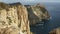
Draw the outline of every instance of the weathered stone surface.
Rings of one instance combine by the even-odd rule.
[[[34,25],[34,24],[42,22],[43,20],[47,20],[51,17],[50,16],[48,12],[45,8],[45,7],[39,4],[35,5],[25,5],[27,8],[28,12],[28,16],[30,23],[30,25]]]
[[[59,28],[53,29],[53,30],[48,33],[50,34],[60,34],[60,26]]]
[[[17,5],[15,4],[14,6],[13,4],[8,6],[7,9],[4,5],[3,7],[1,6],[5,4],[7,7],[7,4],[3,3],[4,4],[0,3],[1,4],[0,7],[1,8],[3,9],[0,9],[0,34],[30,34],[30,30],[28,18],[28,14],[26,8],[22,5],[15,6]]]
[[[30,30],[29,26],[28,17],[28,13],[25,7],[23,6],[18,6],[18,12],[20,23],[21,24],[20,27],[21,30],[19,31],[21,31],[25,34],[29,34],[30,33],[26,33],[30,31],[29,28]]]
[[[26,7],[28,6],[24,7],[26,6],[23,5],[19,3],[5,4],[7,3],[0,3],[0,34],[32,34],[30,33],[30,29],[29,25],[32,25],[40,22],[44,19],[48,20],[50,16],[49,15],[46,9],[38,4],[39,5],[31,6]]]

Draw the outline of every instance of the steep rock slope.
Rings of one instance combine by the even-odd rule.
[[[45,8],[45,7],[38,5],[40,4],[32,6],[29,5],[25,6],[18,2],[18,3],[7,4],[5,3],[0,3],[0,34],[30,34],[30,29],[29,25],[34,25],[38,23],[40,23],[45,20],[47,20],[51,17],[50,16],[48,12]]]
[[[0,3],[0,34],[30,34],[30,30],[28,18],[28,14],[26,8],[24,6],[17,3],[13,4],[10,4]],[[16,5],[17,4],[19,5]]]
[[[30,21],[30,25],[34,25],[38,23],[44,22],[45,20],[49,20],[50,18],[50,16],[48,12],[45,8],[45,7],[39,4],[35,4],[37,5],[25,5],[26,9],[27,8],[29,21]]]

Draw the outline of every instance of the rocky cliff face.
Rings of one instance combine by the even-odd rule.
[[[23,5],[17,4],[19,5],[14,4],[10,4],[0,3],[0,34],[30,34],[30,30],[28,18],[28,14],[26,9]]]
[[[49,19],[50,16],[49,15],[46,9],[43,7],[39,5],[31,6],[27,6],[29,5],[25,6],[20,3],[11,3],[13,4],[0,3],[0,34],[32,34],[30,33],[30,29],[29,25],[33,25],[37,23],[42,21],[44,18],[44,20],[47,19],[45,20]]]
[[[28,17],[30,22],[30,25],[34,25],[38,23],[44,22],[45,20],[49,20],[50,18],[50,16],[48,12],[45,8],[45,7],[39,4],[35,5],[25,5],[27,9],[28,13]]]

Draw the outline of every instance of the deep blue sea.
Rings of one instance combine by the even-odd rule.
[[[46,3],[45,6],[49,13],[51,17],[51,20],[49,22],[45,23],[45,30],[47,33],[53,29],[60,27],[60,3]]]
[[[44,28],[43,29],[39,26],[34,27],[30,28],[33,30],[31,31],[37,34],[49,34],[47,33],[54,29],[60,27],[60,3],[43,3],[43,4],[48,11],[51,17],[51,18],[49,22],[45,22],[44,27],[43,25]]]

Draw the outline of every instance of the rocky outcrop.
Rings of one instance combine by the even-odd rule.
[[[49,20],[50,18],[50,16],[48,12],[45,8],[45,7],[39,4],[35,5],[25,5],[25,7],[27,7],[28,12],[28,16],[30,23],[30,25],[34,25],[38,23],[44,22],[45,20]]]
[[[49,16],[48,12],[44,7],[39,5],[40,4],[32,6],[31,5],[27,5],[25,6],[18,2],[18,3],[7,4],[5,3],[0,3],[0,34],[32,34],[30,33],[30,29],[29,25],[33,25],[37,23],[41,23],[41,21],[46,20],[48,20],[50,16]]]
[[[60,34],[60,27],[56,28],[50,31],[49,34]]]
[[[0,34],[30,34],[30,30],[28,18],[28,14],[26,8],[22,5],[18,4],[17,6],[15,2],[15,4],[10,4],[0,3]]]

